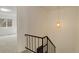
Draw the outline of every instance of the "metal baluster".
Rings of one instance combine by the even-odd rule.
[[[56,53],[56,48],[54,46],[54,53]]]
[[[47,54],[48,52],[48,37],[47,39]]]
[[[28,35],[27,37],[27,49],[28,47]]]
[[[50,46],[51,48],[51,54],[53,51],[52,46]]]
[[[29,37],[29,49],[30,47],[30,35]]]
[[[33,49],[33,36],[32,38],[32,51]]]
[[[42,39],[42,54],[43,52],[43,37]]]
[[[35,39],[35,52],[36,50],[36,37]]]
[[[39,37],[38,39],[38,48],[39,46]]]

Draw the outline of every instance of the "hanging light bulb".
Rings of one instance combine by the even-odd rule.
[[[56,23],[58,29],[59,28],[61,27],[61,23],[60,20],[57,20],[57,25]]]
[[[58,27],[61,25],[58,23],[57,26]]]
[[[60,7],[59,6],[58,17],[58,18],[56,22],[56,26],[58,31],[60,30],[62,26],[61,17],[60,11]]]

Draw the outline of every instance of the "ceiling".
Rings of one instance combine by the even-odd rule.
[[[41,8],[43,8],[47,10],[56,10],[64,8],[79,8],[79,6],[41,6]]]
[[[0,6],[0,8],[4,8],[9,9],[12,11],[8,13],[12,14],[16,13],[16,7],[14,6]],[[1,10],[0,12],[2,12]],[[4,11],[3,13],[5,13]]]
[[[55,10],[59,8],[58,6],[41,6],[41,8],[43,8],[47,10]]]

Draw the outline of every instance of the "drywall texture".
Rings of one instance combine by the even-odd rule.
[[[0,53],[16,53],[17,51],[17,40],[16,42],[17,38],[16,35],[8,35],[6,36],[0,36]]]
[[[13,53],[17,52],[17,36],[16,35],[17,31],[16,33],[17,29],[16,26],[17,28],[16,23],[16,14],[14,13],[15,14],[10,13],[12,14],[5,12],[7,13],[4,13],[0,11],[0,18],[8,19],[12,19],[12,27],[0,27],[0,53]]]
[[[79,41],[78,39],[79,39],[78,35],[79,35],[77,31],[78,31],[79,27],[78,29],[79,26],[77,26],[78,22],[78,14],[79,16],[78,12],[79,14],[78,9],[79,7],[61,7],[60,9],[58,8],[53,10],[53,7],[50,7],[51,10],[47,10],[49,9],[45,7],[46,8],[41,7],[43,8],[39,7],[17,7],[18,17],[17,16],[18,20],[18,51],[20,52],[24,50],[25,48],[25,37],[24,35],[25,33],[30,34],[41,36],[45,36],[45,35],[49,36],[49,37],[56,46],[56,52],[63,53],[71,52],[71,53],[75,52],[79,49],[79,45],[78,45],[79,43],[76,41]],[[60,31],[56,31],[58,30],[56,27],[56,22],[58,19],[62,21],[62,25],[63,25],[60,29]],[[59,17],[61,18],[58,18]]]
[[[76,18],[77,22],[76,24],[77,26],[77,32],[76,30],[77,34],[76,32],[77,35],[76,46],[75,52],[79,53],[79,6],[77,9],[77,20]]]
[[[26,8],[24,7],[17,7],[17,38],[18,42],[17,40],[18,46],[18,52],[20,52],[24,50],[25,49],[24,45],[25,47],[24,42],[25,37],[24,34],[27,33],[27,29],[28,25],[27,27],[28,23],[27,25],[28,21],[28,13]]]
[[[76,30],[77,32],[77,11],[76,13],[77,9],[76,7],[63,7],[65,8],[62,7],[61,9],[53,10],[50,11],[49,16],[49,25],[50,23],[49,28],[50,26],[49,31],[51,32],[47,32],[49,33],[48,36],[49,34],[51,38],[53,36],[51,35],[52,33],[54,34],[54,38],[56,47],[56,52],[64,53],[75,52],[75,47],[76,49],[75,45],[76,47],[77,34]],[[64,25],[59,29],[61,30],[57,31],[58,29],[56,27],[56,20],[58,20],[62,21],[62,25]],[[61,18],[58,18],[59,17]],[[51,31],[50,30],[51,28]],[[53,33],[53,32],[54,32],[55,33]]]
[[[44,34],[45,31],[46,33],[47,27],[46,29],[47,25],[46,23],[48,22],[46,22],[47,16],[47,14],[45,10],[39,7],[18,7],[17,11],[18,9],[17,13],[18,11],[18,22],[17,20],[18,24],[18,46],[19,44],[18,49],[19,51],[23,51],[25,48],[24,49],[25,45],[24,47],[25,43],[23,42],[25,42],[25,38],[24,34],[31,34],[39,36],[43,36]]]

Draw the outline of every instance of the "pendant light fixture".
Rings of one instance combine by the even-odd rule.
[[[58,15],[56,23],[57,30],[60,31],[61,27],[62,27],[61,16],[61,12],[59,11],[61,11],[60,7],[61,9],[60,5],[58,8],[58,14],[56,15]]]

